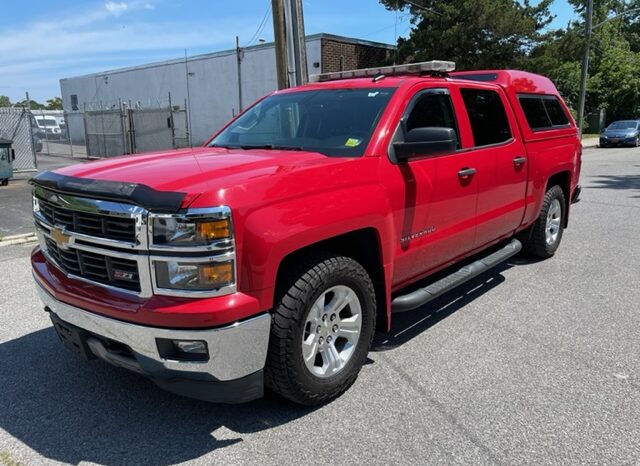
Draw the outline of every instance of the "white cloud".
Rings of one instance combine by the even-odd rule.
[[[127,3],[123,2],[117,2],[109,1],[104,4],[106,10],[110,13],[115,14],[119,14],[127,10],[129,6],[128,5]]]
[[[144,5],[144,9],[151,10],[155,9],[155,5],[154,5],[151,3],[145,3]]]
[[[61,12],[57,15],[45,16],[25,24],[0,26],[0,54],[3,64],[3,70],[0,74],[0,93],[9,95],[15,100],[23,98],[24,91],[30,91],[33,97],[39,100],[59,94],[59,79],[99,71],[183,56],[185,47],[191,55],[196,50],[200,53],[233,47],[233,39],[237,33],[242,37],[250,37],[255,31],[254,22],[241,18],[225,21],[212,30],[210,21],[204,19],[186,22],[167,20],[144,21],[144,15],[136,16],[135,11],[142,12],[149,0],[143,1],[132,0],[127,2],[126,15],[122,15],[123,9],[108,11],[106,2],[104,8],[90,8]],[[34,46],[34,38],[47,37]]]

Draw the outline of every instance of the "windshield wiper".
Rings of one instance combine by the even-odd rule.
[[[270,144],[264,144],[260,145],[241,145],[237,147],[246,150],[256,149],[277,150],[283,150],[300,151],[305,150],[301,147],[293,146],[286,146]]]

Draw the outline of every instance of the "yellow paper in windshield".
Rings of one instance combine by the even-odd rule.
[[[347,147],[351,148],[356,147],[361,143],[361,139],[353,138],[348,138],[344,145]]]

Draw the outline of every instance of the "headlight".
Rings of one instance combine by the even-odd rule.
[[[192,220],[187,217],[168,217],[157,217],[153,218],[153,243],[157,245],[178,246],[204,246],[209,244],[214,241],[231,238],[231,229],[230,220],[227,218],[220,219]]]
[[[230,285],[234,283],[234,266],[233,261],[199,263],[171,261],[154,261],[157,287],[166,289],[190,291],[206,291],[215,290]]]
[[[157,294],[175,296],[219,296],[236,292],[235,245],[231,211],[226,205],[216,207],[191,209],[179,214],[161,214],[151,213],[149,217],[149,228],[151,260],[151,270],[154,290]]]
[[[636,135],[636,133],[634,132],[630,132],[628,133],[627,133],[626,137],[631,138],[631,137],[635,137]]]

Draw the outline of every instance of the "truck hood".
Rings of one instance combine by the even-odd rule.
[[[263,199],[267,196],[279,197],[294,186],[297,193],[310,189],[318,189],[318,178],[310,173],[316,170],[333,171],[337,166],[362,159],[353,159],[330,157],[315,152],[272,150],[243,150],[202,147],[198,148],[148,153],[143,155],[119,157],[71,166],[56,170],[57,174],[88,179],[140,184],[158,191],[180,192],[186,194],[183,207],[190,205],[198,198],[198,204],[211,205],[227,203],[233,200],[246,202],[257,196]],[[278,183],[285,174],[294,183]],[[325,183],[325,188],[330,188],[337,183]],[[349,182],[343,176],[341,184]]]

